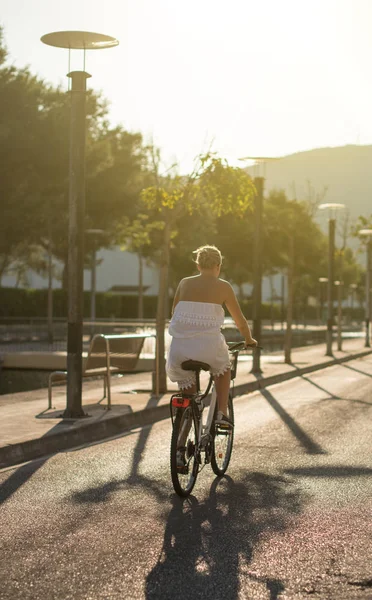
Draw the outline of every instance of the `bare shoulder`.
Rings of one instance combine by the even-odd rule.
[[[228,281],[221,279],[219,279],[219,283],[220,289],[223,295],[224,301],[224,302],[228,301],[231,297],[235,295],[234,291],[231,285]]]
[[[219,279],[220,284],[221,288],[222,289],[227,290],[225,291],[229,293],[233,292],[233,289],[231,285],[228,281],[221,279]]]
[[[186,284],[186,286],[188,282],[192,282],[194,280],[198,278],[198,276],[189,276],[184,278],[180,281],[180,285],[183,284],[183,285]]]

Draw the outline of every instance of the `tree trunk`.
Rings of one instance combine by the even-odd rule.
[[[293,308],[293,302],[294,296],[293,292],[294,284],[294,240],[291,236],[290,243],[290,252],[288,269],[287,282],[287,309],[286,328],[284,344],[284,351],[285,363],[291,364],[292,332]]]
[[[274,307],[274,288],[273,279],[272,275],[269,276],[270,292],[270,297],[271,295],[270,302],[270,313],[271,329],[274,330],[274,313],[273,315]]]
[[[170,302],[168,301],[170,300],[169,293],[169,263],[168,261],[168,266],[166,280],[165,300],[164,303],[164,311],[165,319],[169,318],[169,312],[170,314],[169,306]]]
[[[20,284],[21,274],[20,270],[18,269],[17,268],[16,275],[16,279],[15,288],[18,289]]]
[[[66,291],[67,291],[68,287],[68,260],[66,256],[65,258],[62,274],[62,289]]]
[[[281,329],[283,332],[284,327],[285,309],[285,276],[282,272],[281,279]]]
[[[51,347],[53,344],[53,270],[52,255],[49,241],[48,254],[48,282],[47,305],[47,320],[48,342]]]
[[[2,287],[2,279],[5,274],[6,270],[7,269],[9,265],[9,261],[8,256],[3,256],[3,258],[0,265],[0,287]]]
[[[138,301],[138,317],[139,319],[143,319],[144,315],[143,314],[143,258],[141,254],[141,250],[138,254],[139,266],[139,280]]]
[[[165,221],[164,236],[164,241],[159,274],[159,289],[157,306],[156,325],[156,363],[158,366],[158,373],[159,393],[167,393],[167,381],[165,365],[165,310],[166,304],[165,299],[168,292],[167,286],[168,282],[169,257],[170,245],[170,223]]]

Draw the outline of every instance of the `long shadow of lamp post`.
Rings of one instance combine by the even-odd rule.
[[[86,81],[90,76],[85,70],[85,54],[86,50],[109,48],[118,45],[118,41],[110,36],[95,33],[78,31],[64,31],[45,34],[40,40],[48,45],[69,50],[69,68],[70,66],[70,50],[84,50],[84,69],[80,71],[69,71],[67,76],[71,79],[71,117],[70,140],[69,193],[68,259],[68,326],[67,349],[67,400],[66,409],[63,414],[63,418],[77,418],[85,416],[82,406],[82,397],[83,301],[84,215],[85,209],[85,154],[86,120],[85,108],[86,102]]]
[[[333,336],[333,303],[334,293],[333,289],[334,285],[334,275],[335,241],[336,220],[335,215],[337,210],[344,208],[345,204],[335,203],[327,203],[321,204],[317,207],[321,210],[329,210],[329,218],[328,222],[329,228],[328,251],[328,277],[327,300],[328,309],[327,312],[327,322],[326,345],[326,356],[333,356],[332,346]]]
[[[358,235],[362,237],[367,239],[366,246],[366,285],[365,312],[365,347],[371,347],[370,338],[370,331],[371,309],[371,287],[372,251],[372,229],[362,229],[358,231]]]
[[[263,204],[265,174],[266,163],[273,161],[279,160],[278,158],[260,157],[245,157],[238,160],[245,161],[254,161],[254,184],[256,189],[256,193],[254,199],[254,212],[255,228],[254,241],[253,264],[253,308],[252,312],[253,330],[253,336],[257,341],[258,346],[261,347],[262,293],[262,249],[263,251],[262,236]],[[259,347],[253,354],[252,368],[251,372],[257,374],[262,373],[260,362],[261,352]]]

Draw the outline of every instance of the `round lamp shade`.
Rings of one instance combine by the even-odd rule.
[[[109,48],[119,45],[119,41],[113,37],[97,33],[81,31],[60,31],[46,34],[41,37],[42,42],[48,45],[60,48],[72,49],[89,50]]]

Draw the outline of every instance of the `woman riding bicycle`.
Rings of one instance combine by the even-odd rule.
[[[227,416],[227,408],[230,383],[230,361],[228,349],[225,339],[221,332],[225,314],[221,305],[225,304],[247,345],[257,345],[251,334],[250,328],[242,312],[232,286],[226,281],[219,278],[222,262],[222,255],[216,246],[205,245],[194,251],[199,275],[188,277],[181,280],[176,291],[169,330],[172,340],[167,360],[167,374],[171,381],[177,382],[181,390],[187,389],[192,393],[196,393],[195,373],[183,370],[180,365],[187,360],[201,361],[210,365],[210,371],[214,378],[217,397],[218,410],[216,423],[223,427],[231,427],[233,424]]]

